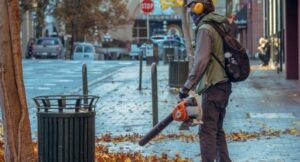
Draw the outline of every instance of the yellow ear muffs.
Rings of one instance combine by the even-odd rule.
[[[203,3],[198,2],[193,6],[192,10],[194,13],[199,14],[203,13],[204,9],[204,7]]]

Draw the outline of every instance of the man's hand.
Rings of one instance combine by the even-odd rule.
[[[189,89],[188,89],[184,87],[182,87],[181,89],[180,87],[179,95],[178,96],[180,100],[181,100],[189,96],[188,91],[189,93]]]

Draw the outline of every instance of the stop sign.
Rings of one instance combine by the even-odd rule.
[[[142,0],[141,5],[141,9],[143,13],[151,13],[154,9],[154,2],[153,4],[152,0]]]

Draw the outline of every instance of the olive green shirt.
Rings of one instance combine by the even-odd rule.
[[[209,13],[209,14],[203,17],[196,30],[198,30],[196,36],[196,46],[193,65],[188,76],[188,78],[184,85],[185,88],[192,90],[196,90],[196,92],[200,94],[204,90],[213,85],[220,82],[224,82],[228,80],[228,79],[224,70],[220,65],[215,58],[211,57],[213,52],[224,64],[223,41],[220,36],[214,28],[208,24],[202,22],[208,20],[213,20],[222,23],[226,24],[226,18],[217,14],[213,13]]]

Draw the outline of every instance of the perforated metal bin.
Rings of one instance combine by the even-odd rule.
[[[99,98],[98,96],[94,96],[88,95],[89,96],[71,95],[54,95],[50,96],[38,96],[33,98],[37,108],[38,126],[38,157],[40,162],[95,162],[95,106]]]

